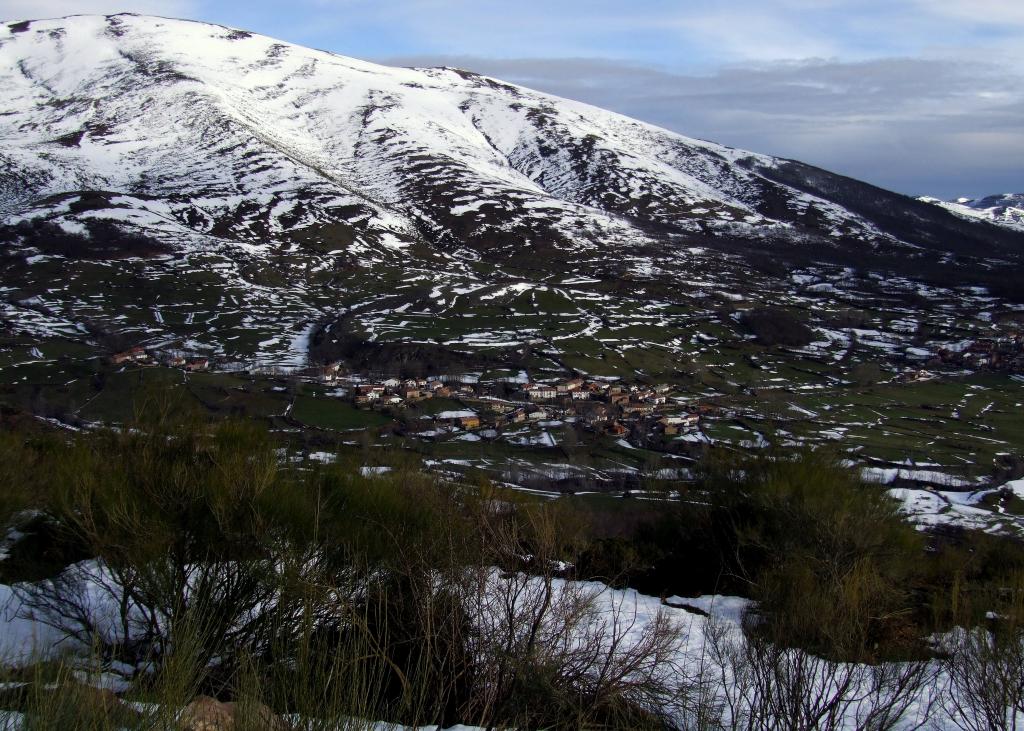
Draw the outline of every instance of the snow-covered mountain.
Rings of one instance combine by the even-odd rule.
[[[390,257],[418,238],[493,254],[543,245],[604,246],[660,238],[666,233],[778,234],[819,240],[900,241],[918,245],[925,232],[893,232],[872,204],[841,193],[842,179],[792,163],[690,139],[602,110],[454,69],[405,69],[380,66],[201,23],[122,15],[86,16],[6,25],[0,31],[0,74],[6,93],[0,125],[0,163],[4,172],[0,209],[8,217],[60,212],[82,191],[99,191],[119,217],[187,239],[199,233],[262,247],[276,234],[344,221],[352,227],[353,249]],[[929,215],[904,198],[899,203],[925,220]]]
[[[962,197],[952,201],[944,201],[930,197],[922,197],[920,200],[940,206],[956,214],[969,219],[980,219],[1019,230],[1024,231],[1024,193],[1006,193],[988,196],[978,199]]]
[[[0,24],[0,238],[4,243],[3,319],[62,332],[117,328],[243,354],[273,355],[276,363],[302,360],[312,325],[335,319],[372,341],[389,335],[418,343],[496,345],[553,335],[530,321],[513,299],[555,287],[572,322],[590,333],[609,316],[592,310],[615,292],[666,300],[732,287],[770,291],[795,269],[812,265],[866,269],[942,280],[948,269],[966,284],[986,285],[990,276],[1020,267],[1024,235],[965,220],[937,207],[812,167],[685,137],[617,114],[454,68],[414,69],[381,66],[220,26],[136,15],[113,15]],[[487,302],[521,316],[511,322],[459,308]],[[554,304],[533,298],[534,315],[551,318]],[[449,330],[475,314],[479,327]],[[407,311],[429,318],[421,333]]]

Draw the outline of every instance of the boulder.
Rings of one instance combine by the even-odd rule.
[[[178,720],[178,726],[181,731],[232,731],[235,725],[233,704],[224,703],[207,696],[199,696],[189,703],[182,711]]]
[[[266,731],[288,731],[289,725],[266,705],[256,702],[237,703],[233,702],[222,702],[207,696],[199,696],[186,706],[179,717],[178,726],[181,731],[234,731],[240,729]]]

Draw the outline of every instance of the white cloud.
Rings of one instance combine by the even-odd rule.
[[[978,23],[998,25],[1012,25],[1024,27],[1024,3],[1019,0],[915,0],[922,12],[937,14],[956,19],[971,21]]]
[[[193,0],[0,0],[0,18],[11,20],[40,19],[60,17],[77,14],[111,14],[125,12],[187,18],[193,16],[197,10],[197,3]]]
[[[1002,45],[1000,55],[1024,57],[1024,52],[1014,54],[1014,46],[1024,49],[1024,0],[727,0],[636,0],[630,3],[613,0],[453,0],[293,0],[292,13],[279,16],[284,25],[319,35],[318,44],[331,35],[361,49],[377,41],[397,46],[392,53],[422,52],[507,57],[613,57],[692,68],[713,68],[716,64],[786,59],[833,58],[848,60],[924,55],[936,48],[982,49]],[[252,0],[257,7],[267,8],[273,0]]]
[[[669,22],[669,27],[673,27],[689,39],[703,44],[711,54],[720,58],[743,59],[793,59],[835,56],[842,48],[842,44],[826,34],[809,32],[799,24],[779,14],[757,8],[751,8],[739,14],[732,9],[693,14],[687,13]]]

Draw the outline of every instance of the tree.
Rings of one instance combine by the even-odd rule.
[[[813,339],[813,332],[806,324],[790,311],[776,307],[758,307],[744,313],[741,317],[740,322],[742,326],[755,336],[758,342],[767,346],[781,345],[797,347],[809,344]]]
[[[850,378],[857,386],[867,386],[877,384],[883,377],[883,372],[878,363],[868,361],[857,364],[850,372]]]

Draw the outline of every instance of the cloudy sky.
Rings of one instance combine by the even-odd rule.
[[[348,55],[402,65],[456,65],[619,111],[695,137],[806,161],[901,192],[949,197],[1024,190],[1024,0],[553,0],[59,0],[0,0],[0,16],[15,19],[127,11],[209,20]]]

